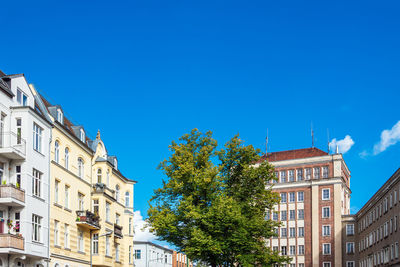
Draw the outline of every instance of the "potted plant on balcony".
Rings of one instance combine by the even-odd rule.
[[[2,183],[2,185],[6,185],[7,184],[6,180],[3,180]]]
[[[78,223],[81,219],[80,216],[77,216],[76,220]]]
[[[8,232],[10,235],[10,231],[13,227],[13,223],[11,219],[7,219]]]
[[[14,225],[13,230],[16,232],[18,232],[20,228],[20,225],[18,221],[15,223],[15,227]]]
[[[17,181],[16,186],[16,188],[20,189],[20,185]]]

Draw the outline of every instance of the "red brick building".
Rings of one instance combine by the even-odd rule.
[[[329,154],[317,148],[309,148],[269,153],[261,158],[261,161],[268,160],[275,168],[275,175],[279,181],[273,181],[273,190],[279,193],[281,197],[281,202],[269,215],[272,220],[281,221],[283,226],[276,229],[278,236],[267,241],[269,246],[274,250],[279,251],[284,255],[288,255],[293,259],[289,267],[321,266],[325,267],[342,266],[342,248],[343,244],[342,231],[342,216],[348,215],[350,211],[350,172],[341,154]]]

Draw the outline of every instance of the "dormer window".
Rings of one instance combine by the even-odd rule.
[[[80,140],[83,142],[85,142],[85,133],[83,129],[80,129]]]
[[[19,89],[17,89],[17,102],[23,106],[27,106],[27,98],[28,98],[26,94],[25,94]]]
[[[63,114],[61,110],[62,109],[57,109],[57,121],[61,123],[62,125],[63,123]]]
[[[117,169],[118,169],[117,163],[117,159],[115,157],[114,160],[114,168]]]

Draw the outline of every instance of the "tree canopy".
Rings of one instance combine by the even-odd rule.
[[[287,257],[280,256],[267,247],[266,240],[275,235],[274,230],[280,223],[266,219],[268,214],[279,201],[279,196],[272,191],[269,181],[275,179],[272,166],[266,161],[256,164],[260,158],[260,151],[249,145],[245,146],[239,136],[235,136],[220,149],[211,132],[202,133],[195,128],[190,134],[186,134],[170,145],[171,156],[162,162],[159,167],[167,177],[161,188],[155,190],[154,194],[149,203],[148,217],[147,221],[151,231],[155,233],[161,240],[169,242],[188,255],[190,259],[205,262],[213,266],[221,265],[226,266],[269,266],[275,263],[282,263],[288,261]]]

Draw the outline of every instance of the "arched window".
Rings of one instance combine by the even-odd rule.
[[[115,192],[116,190],[115,197],[118,203],[120,196],[120,189],[119,185],[116,185],[116,189]]]
[[[69,169],[69,149],[67,148],[65,148],[65,168],[68,169]]]
[[[82,158],[78,158],[78,175],[80,178],[84,178],[84,163]]]
[[[102,183],[102,170],[99,168],[97,171],[97,183]]]
[[[125,194],[125,205],[126,207],[130,207],[130,194],[131,193],[127,192]]]
[[[55,154],[54,159],[56,163],[59,163],[59,142],[57,141],[55,141],[55,148],[54,152]]]

